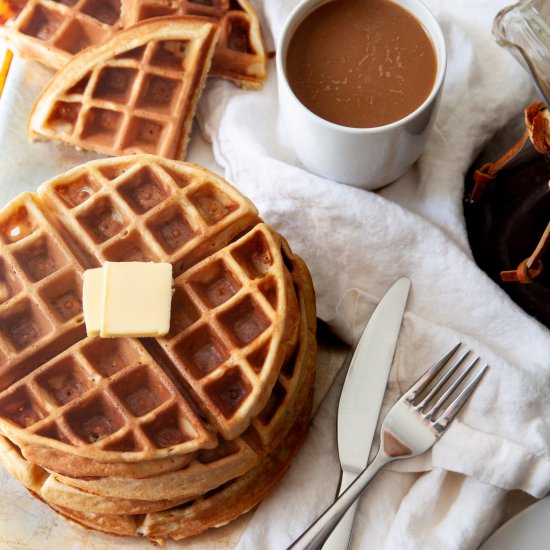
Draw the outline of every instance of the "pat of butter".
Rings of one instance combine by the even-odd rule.
[[[85,323],[88,336],[96,336],[100,334],[101,322],[102,301],[103,289],[103,268],[87,269],[83,275],[83,310]]]
[[[138,337],[161,336],[168,333],[170,326],[170,315],[172,292],[172,266],[168,263],[138,262],[106,262],[103,267],[103,290],[101,317],[100,336],[107,337],[133,336]]]

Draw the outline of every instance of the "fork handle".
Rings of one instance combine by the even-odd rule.
[[[380,471],[385,466],[393,460],[386,455],[379,452],[371,463],[357,478],[349,487],[294,543],[290,546],[288,550],[316,550],[324,543],[339,521],[350,507]]]
[[[353,527],[356,508],[360,499],[356,499],[351,505],[337,524],[330,535],[323,544],[322,550],[347,550],[350,544]],[[353,473],[343,468],[340,486],[336,498],[345,492],[345,491],[357,477],[357,473]]]

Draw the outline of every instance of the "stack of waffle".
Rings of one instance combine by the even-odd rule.
[[[31,140],[56,140],[76,147],[110,155],[122,155],[132,153],[152,153],[175,159],[184,157],[189,134],[197,105],[208,75],[226,78],[247,89],[260,89],[265,79],[267,60],[261,30],[256,13],[247,0],[84,0],[30,0],[24,3],[0,1],[0,6],[11,5],[11,17],[0,28],[0,35],[23,56],[38,61],[58,71],[36,102],[29,119],[28,132]]]
[[[155,541],[184,538],[230,521],[255,506],[282,476],[304,436],[310,412],[315,362],[315,306],[310,276],[302,260],[292,253],[284,239],[261,221],[254,206],[225,181],[201,167],[145,154],[90,162],[42,185],[37,194],[24,193],[0,211],[1,259],[0,282],[0,463],[24,484],[30,492],[61,515],[88,528],[119,535],[143,535]],[[86,337],[82,314],[82,272],[106,261],[160,261],[172,263],[175,278],[170,331],[164,338],[151,339]]]

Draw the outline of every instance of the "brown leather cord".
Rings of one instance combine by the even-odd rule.
[[[473,179],[475,183],[473,190],[468,199],[473,202],[479,200],[483,195],[488,183],[494,179],[499,171],[521,151],[529,138],[537,152],[546,155],[550,153],[550,113],[543,102],[535,102],[526,107],[524,111],[526,129],[519,141],[495,162],[485,164],[473,174]],[[544,270],[541,258],[550,245],[550,221],[532,255],[520,263],[516,270],[507,270],[500,273],[503,282],[519,282],[523,284],[531,283]]]
[[[550,153],[550,118],[548,110],[545,104],[541,102],[537,102],[528,106],[525,110],[525,123],[530,136],[530,138],[535,148],[539,153],[544,154]]]
[[[522,150],[529,137],[529,131],[526,129],[519,141],[510,149],[496,161],[492,163],[485,163],[480,169],[476,170],[473,176],[475,184],[474,188],[468,198],[473,202],[478,201],[483,195],[487,184],[495,178],[498,172]]]
[[[487,184],[495,178],[498,172],[522,150],[529,138],[535,149],[542,154],[546,154],[550,153],[550,115],[544,102],[535,102],[525,108],[524,113],[526,129],[517,143],[514,145],[496,161],[492,163],[486,163],[479,169],[475,171],[473,178],[475,185],[469,197],[469,201],[476,202],[483,196]]]
[[[523,284],[532,283],[535,278],[543,271],[543,264],[541,259],[544,253],[550,247],[550,222],[549,222],[540,240],[531,256],[521,262],[516,270],[504,271],[500,273],[501,279],[505,282],[519,282]]]

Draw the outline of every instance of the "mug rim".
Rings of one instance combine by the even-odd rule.
[[[432,13],[421,0],[387,0],[400,6],[410,12],[422,25],[425,31],[431,40],[435,51],[437,62],[437,69],[436,78],[429,95],[425,99],[416,109],[404,117],[385,125],[365,128],[345,126],[329,121],[314,113],[299,100],[290,86],[286,73],[285,62],[290,38],[300,22],[319,6],[335,0],[302,0],[292,11],[285,21],[277,43],[276,67],[279,84],[284,86],[285,90],[295,104],[314,121],[330,129],[349,134],[375,134],[402,127],[427,109],[437,96],[443,84],[446,72],[447,58],[446,45],[441,27]],[[430,21],[432,29],[427,29],[426,19]]]

